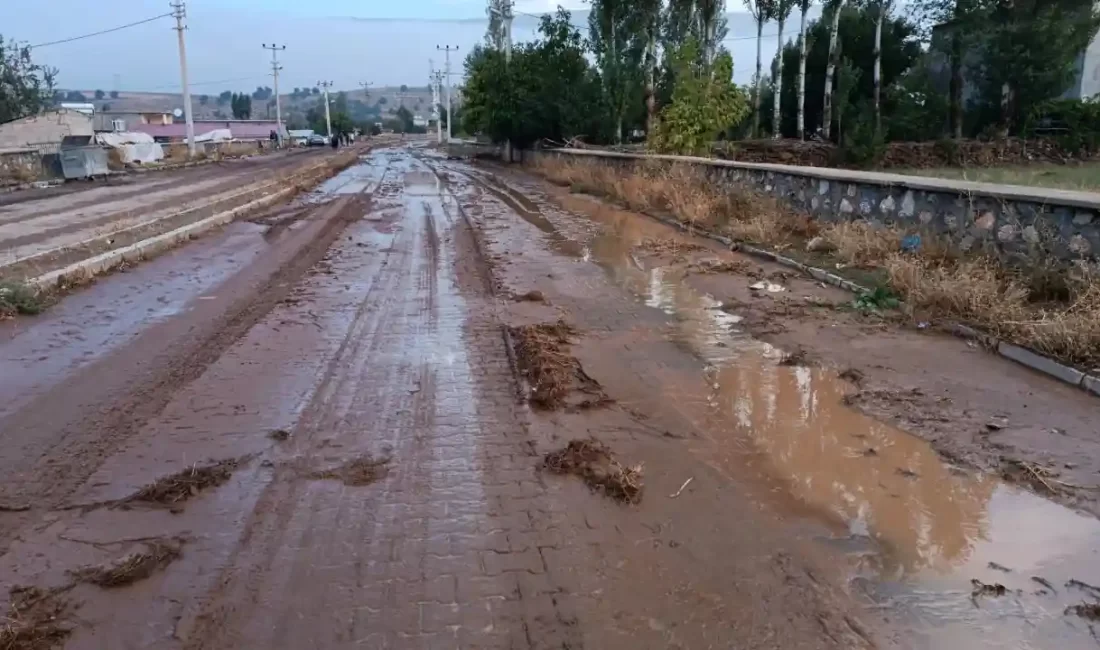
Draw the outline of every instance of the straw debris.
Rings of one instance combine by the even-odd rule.
[[[10,590],[10,603],[8,612],[0,617],[0,650],[48,650],[61,644],[72,630],[61,622],[69,610],[69,603],[60,596],[64,589],[43,589],[36,587],[15,586]]]
[[[556,474],[573,474],[581,477],[591,489],[604,492],[608,496],[625,503],[638,503],[641,499],[643,485],[642,480],[643,467],[639,464],[631,467],[624,467],[614,456],[608,447],[595,439],[571,440],[565,448],[545,455],[543,466]]]
[[[147,486],[125,500],[127,502],[143,502],[168,505],[184,502],[207,488],[219,486],[228,480],[240,463],[239,459],[229,459],[206,465],[196,465],[161,479]]]
[[[564,406],[568,397],[574,390],[595,396],[595,399],[588,398],[587,402],[603,404],[609,401],[597,382],[586,374],[577,359],[567,352],[570,337],[577,333],[571,326],[560,320],[555,323],[534,324],[510,327],[509,331],[514,341],[517,360],[520,370],[532,389],[528,401],[541,408],[551,410]]]
[[[181,555],[181,544],[179,540],[160,539],[145,543],[144,550],[132,553],[112,562],[101,565],[84,567],[71,573],[77,581],[94,584],[104,588],[113,588],[128,585],[147,578],[165,567]]]
[[[338,480],[348,486],[359,487],[371,484],[385,477],[388,473],[388,467],[389,459],[374,459],[368,455],[364,455],[351,460],[339,466],[330,469],[312,472],[309,477],[316,480]]]

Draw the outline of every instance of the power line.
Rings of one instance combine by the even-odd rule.
[[[39,48],[71,42],[118,31],[158,20],[162,18],[173,17],[174,13],[166,13],[139,21],[95,32],[60,40],[37,44],[30,46],[32,49]]]

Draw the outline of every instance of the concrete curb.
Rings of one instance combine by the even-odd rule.
[[[295,186],[271,194],[238,207],[212,216],[151,238],[114,250],[103,253],[29,280],[28,285],[39,290],[48,290],[64,282],[83,280],[105,273],[118,264],[129,259],[139,259],[173,247],[180,243],[213,228],[232,221],[254,210],[261,209],[293,195],[298,190]]]
[[[21,258],[10,260],[0,264],[0,272],[35,259],[49,256],[61,250],[69,250],[87,246],[108,237],[114,237],[129,231],[148,227],[162,221],[179,217],[190,212],[199,212],[217,209],[219,205],[233,202],[249,195],[260,194],[282,184],[289,182],[297,184],[297,179],[309,179],[322,170],[323,165],[315,165],[288,176],[274,178],[230,195],[217,198],[207,202],[191,206],[146,222],[140,222],[119,230],[89,238],[60,248],[43,251]]]
[[[1007,359],[1060,381],[1082,389],[1096,397],[1100,397],[1100,377],[1090,375],[1027,349],[998,339],[993,336],[959,323],[949,323],[946,329],[958,337],[979,342],[986,348]],[[671,218],[646,213],[642,214],[692,235],[701,236],[720,243],[732,250],[738,250],[800,271],[818,280],[854,293],[869,292],[866,287],[819,268],[807,265],[790,258],[704,230],[691,227]]]
[[[93,256],[28,280],[25,284],[39,291],[48,291],[63,283],[85,280],[105,273],[126,260],[138,260],[174,247],[207,231],[235,220],[244,215],[267,207],[295,195],[300,191],[299,182],[306,181],[311,185],[328,176],[318,166],[285,180],[293,180],[295,184],[231,209],[220,212],[195,222],[129,245]],[[340,166],[327,168],[338,173]]]

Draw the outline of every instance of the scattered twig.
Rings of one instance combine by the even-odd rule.
[[[677,498],[693,480],[694,477],[689,477],[680,487],[675,493],[670,495],[670,498]]]

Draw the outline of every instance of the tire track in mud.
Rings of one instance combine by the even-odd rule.
[[[30,523],[42,510],[61,506],[115,449],[163,410],[177,389],[196,379],[286,295],[294,282],[319,260],[346,227],[363,213],[366,203],[361,197],[340,199],[320,208],[315,222],[276,245],[267,255],[219,287],[217,299],[196,301],[187,316],[161,323],[140,335],[133,343],[74,375],[0,422],[0,430],[11,433],[0,456],[0,502],[15,503],[28,508],[0,531],[0,552],[5,551],[23,523]]]
[[[488,297],[471,231],[439,200],[430,201],[430,212],[416,195],[403,198],[400,222],[377,232],[393,232],[369,287],[355,297],[354,316],[295,430],[297,460],[342,453],[339,448],[379,450],[392,460],[383,483],[353,493],[301,480],[292,473],[279,473],[266,485],[229,563],[193,619],[185,620],[176,633],[190,649],[236,648],[246,642],[273,647],[302,647],[307,642],[322,646],[357,643],[366,647],[425,647],[429,644],[468,647],[583,647],[573,618],[564,611],[565,592],[536,593],[529,585],[547,583],[542,550],[518,541],[533,538],[526,497],[510,513],[506,496],[517,496],[522,475],[524,497],[535,496],[533,461],[524,460],[523,424],[515,419],[511,377],[490,311],[474,308]],[[537,580],[530,582],[500,568],[526,566]],[[349,248],[344,268],[358,268],[356,248]]]

